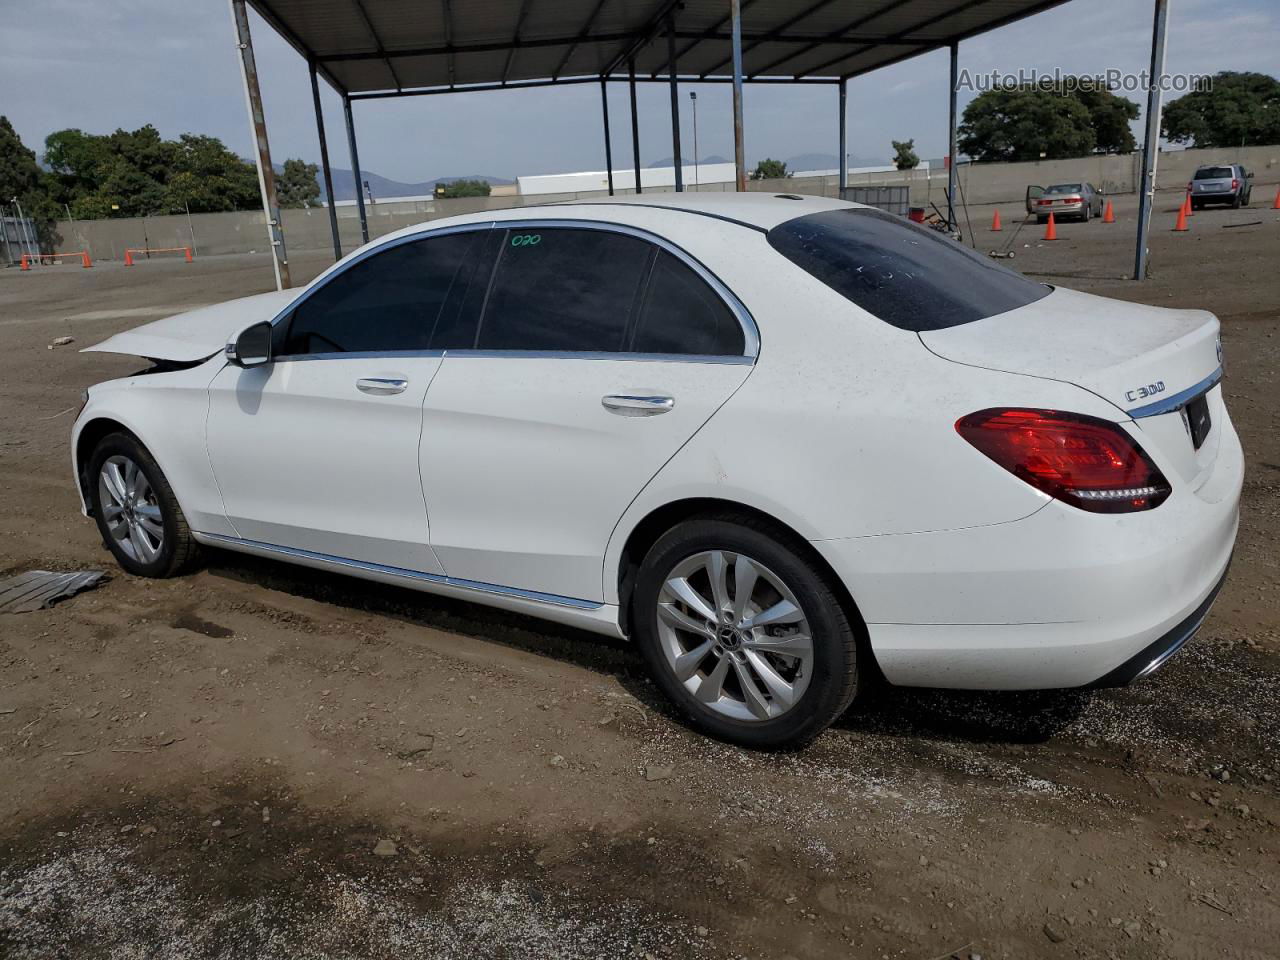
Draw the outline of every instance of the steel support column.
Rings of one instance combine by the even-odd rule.
[[[734,136],[735,177],[737,191],[742,192],[746,191],[746,181],[743,110],[743,79],[741,17],[740,0],[730,0],[732,61],[733,69],[732,88]]]
[[[270,155],[267,132],[246,8],[244,0],[230,0],[230,8],[240,54],[241,71],[252,135],[255,141],[258,179],[267,223],[269,242],[273,255],[273,266],[277,289],[292,287]]]
[[[604,137],[606,166],[608,190],[608,195],[613,196],[615,192],[614,183],[609,113],[607,80],[602,77],[600,81],[602,102],[603,131]]]
[[[1142,154],[1142,171],[1133,279],[1140,281],[1146,278],[1148,266],[1148,239],[1151,214],[1154,200],[1161,120],[1161,86],[1165,65],[1165,42],[1168,12],[1168,0],[1155,0],[1154,9],[1152,43],[1149,77],[1150,83],[1146,113],[1146,130]]]
[[[362,242],[367,243],[369,239],[367,216],[365,207],[363,181],[359,161],[356,135],[354,128],[353,116],[350,97],[344,96],[343,100],[344,112],[356,199],[362,235]]]
[[[838,147],[839,165],[838,188],[840,198],[843,200],[848,184],[847,119],[847,78],[841,77],[838,92],[839,109],[838,128]]]
[[[316,63],[313,58],[309,63],[309,70],[321,160],[322,176],[327,202],[335,261],[341,260],[342,254],[332,182],[331,169],[318,82]]]
[[[636,194],[642,194],[642,189],[639,132],[636,81],[634,60],[628,60],[628,75],[629,85],[634,175],[634,190]]]
[[[957,221],[955,210],[955,201],[957,190],[957,117],[958,73],[958,43],[953,41],[950,45],[949,98],[948,167],[947,206],[948,229],[952,232],[956,231]]]
[[[681,150],[677,71],[675,47],[675,39],[674,17],[670,15],[667,20],[667,44],[673,155],[675,186],[676,192],[684,192]]]

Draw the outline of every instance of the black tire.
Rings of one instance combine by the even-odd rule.
[[[1046,217],[1037,216],[1037,225],[1043,225],[1047,223],[1048,218]]]
[[[1241,194],[1238,193],[1233,196],[1231,203],[1231,209],[1239,209],[1242,204],[1242,199]]]
[[[1091,207],[1087,202],[1084,206],[1084,210],[1081,218],[1083,223],[1089,223],[1091,216]]]
[[[820,734],[848,708],[858,691],[863,673],[858,664],[858,639],[849,617],[824,573],[794,545],[787,532],[764,520],[730,515],[691,519],[672,528],[655,543],[642,562],[632,597],[632,620],[637,640],[657,685],[695,727],[717,738],[754,748],[792,748],[804,745]],[[725,715],[698,700],[677,678],[660,644],[657,606],[669,573],[681,562],[702,552],[720,550],[749,557],[777,575],[789,588],[808,621],[813,646],[811,674],[799,701],[779,715],[768,719],[740,720]]]
[[[133,575],[151,578],[169,578],[189,569],[198,559],[199,549],[167,479],[146,448],[132,434],[114,433],[102,439],[94,450],[89,460],[87,493],[96,523],[105,545],[125,571]],[[99,485],[104,465],[111,457],[125,457],[137,465],[151,489],[146,502],[159,508],[163,533],[162,540],[154,558],[144,561],[130,555],[112,533],[107,521]]]
[[[1193,200],[1191,203],[1191,209],[1193,212],[1202,209],[1203,205]]]

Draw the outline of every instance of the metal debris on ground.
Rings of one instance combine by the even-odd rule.
[[[60,600],[97,586],[107,578],[103,571],[84,571],[72,573],[60,573],[38,570],[34,570],[0,581],[0,613],[17,613],[30,612],[46,608]]]

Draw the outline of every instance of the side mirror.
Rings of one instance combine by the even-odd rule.
[[[262,321],[246,328],[239,333],[233,342],[227,344],[225,350],[226,359],[232,364],[246,368],[270,363],[273,328],[269,321]]]

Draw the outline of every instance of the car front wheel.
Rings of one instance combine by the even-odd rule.
[[[124,570],[139,577],[164,578],[178,574],[195,560],[198,548],[166,477],[148,451],[132,435],[115,432],[104,438],[95,449],[90,462],[88,492],[94,516],[104,543]]]
[[[770,524],[745,518],[711,518],[683,522],[659,539],[642,562],[633,597],[633,621],[639,642],[657,684],[698,728],[720,738],[754,748],[800,746],[818,735],[848,707],[858,688],[857,640],[846,612],[821,571]]]

